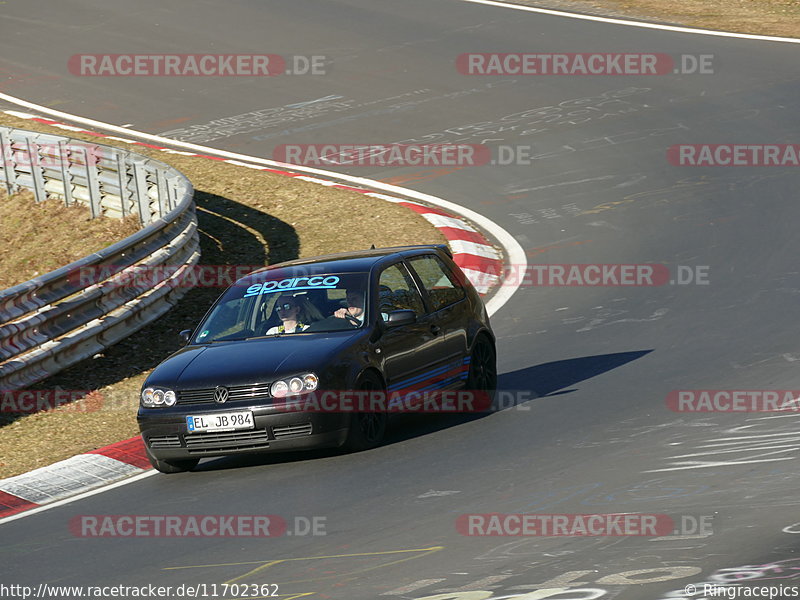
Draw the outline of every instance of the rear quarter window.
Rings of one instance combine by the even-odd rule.
[[[408,260],[410,266],[418,276],[429,297],[433,310],[435,311],[453,304],[465,298],[466,293],[455,277],[441,260],[433,255],[425,255],[412,258]]]

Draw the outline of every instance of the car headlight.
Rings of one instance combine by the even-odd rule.
[[[289,388],[288,384],[284,380],[279,380],[274,382],[271,386],[270,391],[271,395],[278,398],[286,396],[288,392]]]
[[[174,406],[177,401],[177,397],[175,391],[148,387],[143,390],[141,394],[141,402],[144,407],[155,408],[166,406]]]
[[[315,390],[318,386],[318,378],[314,373],[310,373],[303,376],[303,382],[307,390],[311,391]]]
[[[289,380],[289,391],[293,394],[297,394],[303,391],[304,387],[304,381],[297,377],[295,377]]]
[[[318,386],[318,378],[313,372],[274,381],[270,388],[271,397],[280,398],[290,395],[297,395],[314,391]]]

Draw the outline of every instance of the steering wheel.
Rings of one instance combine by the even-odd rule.
[[[345,313],[345,317],[344,318],[352,325],[357,328],[361,326],[361,322],[352,315],[348,313]]]
[[[311,323],[308,328],[303,331],[307,333],[340,331],[353,329],[355,327],[348,319],[331,316],[321,320]]]

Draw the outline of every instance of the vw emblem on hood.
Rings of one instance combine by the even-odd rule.
[[[229,395],[229,390],[225,387],[219,386],[214,389],[214,399],[215,403],[221,404],[227,402]]]

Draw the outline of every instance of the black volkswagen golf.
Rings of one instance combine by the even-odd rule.
[[[495,340],[483,302],[443,245],[385,248],[323,256],[277,264],[254,272],[236,282],[218,299],[195,330],[183,332],[188,344],[162,362],[144,382],[137,418],[150,462],[165,474],[193,469],[201,458],[234,454],[343,446],[349,450],[363,450],[381,443],[390,410],[385,401],[373,402],[376,395],[401,407],[404,400],[434,391],[442,396],[457,390],[479,391],[490,399],[496,386]],[[311,396],[325,401],[309,404]],[[346,392],[356,391],[355,403]],[[372,399],[367,406],[363,394]]]

